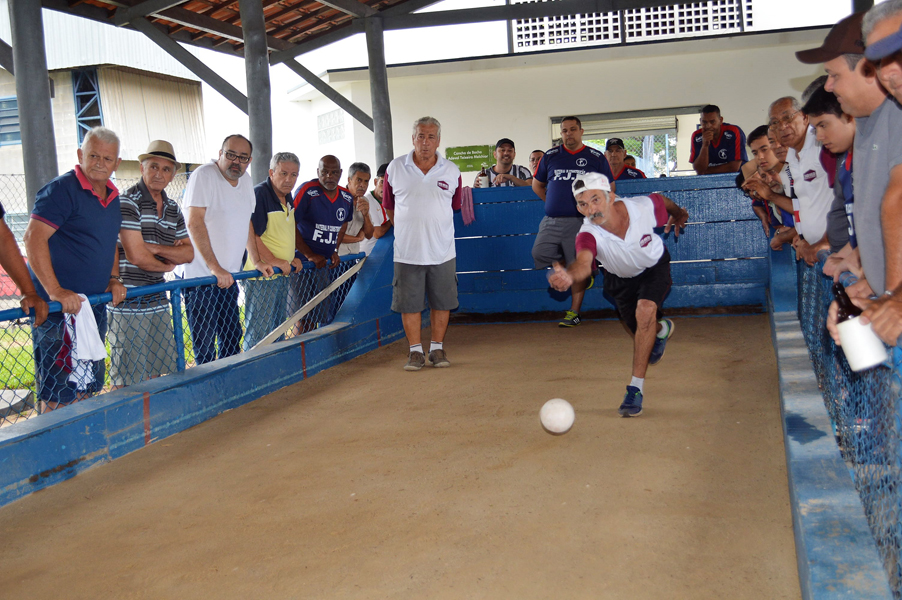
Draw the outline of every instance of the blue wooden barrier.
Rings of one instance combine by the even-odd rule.
[[[769,268],[768,259],[769,248],[758,219],[752,211],[749,199],[736,188],[734,175],[619,181],[617,191],[620,196],[636,196],[661,191],[690,212],[690,224],[678,239],[672,232],[664,238],[671,255],[674,284],[665,307],[691,308],[725,306],[755,306],[764,309]],[[466,227],[459,213],[455,217],[461,309],[462,313],[485,313],[561,311],[569,308],[569,296],[550,291],[544,270],[535,270],[531,250],[544,210],[544,203],[528,188],[495,188],[473,190],[475,222]],[[599,280],[587,293],[583,310],[612,309],[612,305],[604,298]]]

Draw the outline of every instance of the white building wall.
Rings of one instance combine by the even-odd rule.
[[[725,121],[741,126],[747,133],[765,121],[769,102],[783,95],[799,96],[809,82],[822,73],[820,65],[804,65],[795,60],[794,52],[820,45],[829,29],[817,29],[576,51],[477,59],[394,67],[388,68],[395,156],[407,153],[411,147],[410,126],[414,119],[428,114],[442,121],[442,147],[494,144],[501,137],[511,137],[518,147],[518,164],[525,164],[528,151],[551,145],[550,118],[557,116],[671,108],[712,103],[721,107]],[[338,90],[362,101],[357,104],[370,113],[368,74],[364,69],[329,73],[328,80]],[[688,138],[698,124],[694,119],[680,119],[678,135],[678,169],[690,169]],[[354,145],[346,151],[360,157],[373,155],[374,138],[369,130],[355,127]],[[332,104],[308,87],[293,92],[295,100]]]

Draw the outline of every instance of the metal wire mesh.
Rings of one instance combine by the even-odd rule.
[[[23,317],[21,309],[9,309],[0,313],[0,427],[34,416],[47,410],[99,394],[248,350],[335,279],[359,262],[363,254],[345,256],[336,268],[317,270],[308,262],[300,273],[262,278],[257,271],[235,273],[236,284],[226,289],[217,288],[214,278],[179,280],[130,290],[126,301],[116,307],[108,306],[109,295],[89,298],[106,355],[104,360],[80,360],[79,325],[67,325],[67,316],[56,310],[39,328],[32,328],[30,318]],[[297,326],[288,331],[282,339],[289,338],[332,322],[357,276],[343,283]]]
[[[841,348],[837,347],[825,328],[828,308],[832,300],[832,279],[822,275],[823,262],[812,267],[799,260],[799,316],[816,376],[833,423],[837,443],[842,455],[852,474],[896,598],[902,597],[902,498],[899,492],[902,481],[902,448],[900,444],[902,424],[896,408],[899,400],[902,353],[898,347],[893,350],[893,366],[882,366],[858,373],[851,372]]]

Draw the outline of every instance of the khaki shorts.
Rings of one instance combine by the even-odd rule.
[[[391,310],[401,313],[421,313],[426,307],[425,299],[428,295],[429,308],[433,310],[450,311],[459,307],[458,299],[456,265],[456,257],[440,265],[416,265],[394,262],[393,292]]]
[[[155,376],[176,372],[176,347],[173,335],[172,318],[167,306],[166,310],[151,313],[146,310],[109,310],[109,324],[108,339],[110,346],[110,378],[113,385],[125,386],[135,384]]]

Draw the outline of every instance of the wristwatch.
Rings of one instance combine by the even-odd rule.
[[[115,280],[121,284],[123,284],[123,281],[121,277],[119,276],[115,276],[111,275],[110,280]]]

